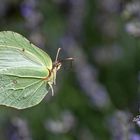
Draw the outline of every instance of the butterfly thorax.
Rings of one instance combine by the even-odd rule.
[[[51,70],[47,69],[49,70],[49,75],[44,79],[47,80],[48,83],[52,85],[53,84],[55,84],[56,76],[57,71],[61,68],[61,62],[57,61],[58,62],[54,62],[53,65],[52,69]]]
[[[47,82],[50,87],[52,91],[52,96],[54,93],[52,84],[53,86],[56,82],[56,74],[58,70],[59,70],[61,66],[61,62],[56,61],[56,62],[53,63],[53,66],[51,70],[49,69],[48,68],[49,74],[49,75],[42,80],[45,80]]]

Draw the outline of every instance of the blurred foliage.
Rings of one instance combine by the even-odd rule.
[[[104,92],[95,97],[95,93],[89,89],[89,94],[88,94],[88,89],[84,90],[84,85],[81,84],[91,82],[88,78],[82,81],[77,78],[81,77],[80,72],[85,69],[84,67],[78,71],[75,67],[80,65],[83,63],[78,63],[71,68],[63,67],[61,72],[58,72],[57,84],[55,88],[55,95],[52,97],[50,92],[39,105],[25,110],[17,110],[1,106],[0,109],[0,140],[110,140],[134,140],[135,138],[140,139],[139,130],[132,121],[134,116],[139,113],[139,102],[140,98],[139,87],[140,77],[139,73],[140,67],[140,43],[139,38],[140,10],[140,4],[138,0],[128,1],[123,2],[120,0],[104,0],[100,2],[96,0],[41,0],[40,1],[34,0],[12,0],[1,1],[0,8],[0,27],[1,31],[6,30],[10,30],[15,31],[29,38],[37,45],[43,49],[54,59],[58,47],[61,47],[61,39],[68,35],[72,37],[79,46],[79,52],[78,53],[83,51],[80,56],[85,55],[81,58],[85,58],[85,62],[96,74],[90,76],[94,79],[94,83],[93,87],[99,85],[103,86],[108,95]],[[77,53],[75,47],[71,53],[71,57],[76,57],[72,55]],[[106,100],[103,106],[97,106],[100,101],[102,105],[102,100]],[[69,50],[69,42],[66,43],[68,44],[64,46],[65,50]],[[62,51],[60,55],[67,56],[67,53]],[[96,104],[92,97],[95,99],[100,99]],[[74,63],[76,63],[78,56],[77,55]],[[77,15],[78,11],[81,15]],[[84,74],[86,77],[86,70]],[[106,97],[108,100],[103,99]],[[97,97],[101,95],[103,97]]]

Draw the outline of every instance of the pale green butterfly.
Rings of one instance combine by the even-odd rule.
[[[0,32],[0,105],[3,105],[16,108],[18,109],[22,109],[30,107],[36,105],[41,102],[41,101],[45,96],[48,92],[50,86],[52,93],[54,95],[53,86],[51,85],[55,84],[56,76],[57,71],[60,69],[62,60],[61,62],[57,60],[60,49],[58,49],[58,50],[54,64],[52,61],[49,55],[34,45],[24,37],[21,35],[17,33],[10,31],[4,31]],[[72,60],[72,58],[68,58],[68,60]]]

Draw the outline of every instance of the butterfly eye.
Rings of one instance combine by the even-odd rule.
[[[62,64],[60,63],[58,63],[57,68],[58,71],[60,69]]]

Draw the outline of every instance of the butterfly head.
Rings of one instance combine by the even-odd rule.
[[[57,72],[61,67],[63,62],[66,61],[73,61],[73,58],[68,58],[60,60],[58,60],[58,58],[61,48],[58,48],[57,54],[56,55],[55,62],[53,64],[53,68],[55,68]]]
[[[62,65],[62,63],[58,61],[59,62],[55,62],[53,65],[53,69],[54,67],[57,72],[61,67]]]

